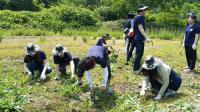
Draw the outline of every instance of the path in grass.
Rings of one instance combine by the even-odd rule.
[[[55,72],[51,74],[49,80],[44,83],[40,83],[39,81],[35,80],[30,84],[29,80],[23,73],[23,66],[22,59],[24,51],[23,47],[24,48],[28,42],[33,42],[40,45],[40,48],[46,52],[49,61],[51,66],[54,67],[52,59],[51,51],[55,45],[59,43],[64,45],[75,55],[81,57],[85,55],[87,50],[90,46],[95,45],[96,41],[92,38],[87,40],[87,44],[80,39],[66,38],[17,38],[15,39],[4,39],[0,44],[0,53],[1,51],[0,60],[1,58],[0,65],[1,69],[0,73],[2,74],[0,77],[1,80],[9,80],[10,85],[16,83],[22,90],[21,94],[25,96],[29,100],[21,107],[26,111],[94,111],[124,111],[131,110],[129,111],[140,110],[152,110],[155,106],[155,102],[149,98],[146,99],[139,97],[140,86],[142,78],[141,76],[137,76],[132,73],[132,69],[131,62],[128,67],[125,64],[124,48],[124,44],[123,40],[117,40],[108,42],[110,43],[114,43],[114,47],[118,52],[119,58],[117,59],[117,63],[112,63],[112,86],[114,90],[114,96],[108,97],[104,94],[97,88],[97,101],[93,103],[88,99],[89,95],[86,80],[82,89],[74,85],[75,80],[65,80],[63,79],[60,83],[52,79],[55,77]],[[176,111],[180,109],[179,103],[191,103],[196,104],[200,102],[200,98],[196,95],[200,93],[200,85],[199,81],[200,77],[197,75],[194,77],[190,75],[183,74],[181,69],[185,67],[185,57],[179,55],[180,42],[176,41],[154,40],[154,47],[150,44],[146,44],[146,49],[144,58],[147,54],[151,54],[158,57],[162,59],[173,67],[176,71],[181,72],[184,84],[183,84],[177,95],[173,97],[168,100],[164,99],[159,102],[162,102],[156,105],[160,110],[172,109]],[[93,77],[95,77],[95,84],[99,86],[101,81],[101,70],[99,67],[93,71]],[[16,95],[12,95],[7,97],[14,100]],[[200,71],[198,67],[197,72]],[[200,66],[199,62],[197,65]]]

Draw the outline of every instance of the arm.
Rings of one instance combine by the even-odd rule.
[[[71,62],[70,60],[71,72],[71,77],[74,77],[75,67],[73,60]]]
[[[140,95],[144,95],[146,90],[147,90],[147,88],[149,81],[149,77],[147,76],[146,75],[142,83],[142,88],[140,94]]]
[[[93,85],[91,76],[91,72],[90,71],[86,71],[86,78],[89,84],[89,87],[92,88],[93,88]]]
[[[48,64],[47,60],[43,60],[44,66],[42,73],[43,74],[45,74],[46,70],[47,70]]]
[[[185,47],[185,34],[182,42],[182,47]]]
[[[145,38],[145,40],[149,40],[149,38],[144,30],[144,29],[142,25],[143,24],[139,24],[138,27],[141,33]]]
[[[193,50],[196,50],[197,49],[198,39],[199,38],[198,35],[200,34],[196,34],[195,36],[195,40],[192,46]]]
[[[195,36],[195,40],[194,44],[196,44],[197,46],[199,38],[199,34],[196,34]]]
[[[170,74],[165,67],[162,66],[160,72],[162,80],[163,83],[161,88],[158,94],[159,95],[161,96],[164,95],[165,92],[169,84],[169,78]]]

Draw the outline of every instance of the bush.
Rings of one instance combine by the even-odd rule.
[[[0,0],[0,9],[5,9],[3,10],[7,9],[15,11],[25,11],[23,10],[30,11],[39,11],[40,9],[40,8],[36,2],[35,0]]]
[[[29,12],[25,11],[19,12],[15,12],[6,10],[4,11],[0,11],[0,28],[3,29],[13,29],[26,28],[43,29],[50,30],[56,32],[61,32],[66,28],[76,28],[78,29],[82,27],[95,27],[97,24],[98,20],[94,18],[94,13],[86,9],[80,8],[74,10],[74,7],[68,6],[62,6],[58,7],[54,7],[48,10],[44,10],[40,12]]]
[[[101,7],[96,9],[96,13],[100,15],[98,16],[100,16],[102,20],[106,21],[110,21],[117,20],[119,18],[118,14],[119,13],[115,11],[110,7]]]

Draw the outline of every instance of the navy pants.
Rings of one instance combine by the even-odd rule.
[[[135,42],[136,49],[135,62],[134,60],[133,70],[136,71],[140,69],[140,64],[142,63],[140,63],[144,53],[144,42]]]
[[[61,72],[61,74],[64,74],[62,75],[66,74],[66,69],[67,65],[70,65],[70,63],[61,63],[63,64],[59,64],[59,72]],[[80,60],[78,57],[73,57],[73,59],[72,59],[74,63],[75,67],[75,73],[77,73],[78,64]]]
[[[111,78],[111,69],[109,57],[107,61],[108,74],[108,80],[112,79]]]
[[[170,74],[169,83],[169,84],[165,92],[167,92],[167,90],[170,90],[168,89],[172,90],[177,91],[181,85],[182,81],[182,80],[173,69]],[[150,76],[150,81],[152,89],[154,89],[158,91],[160,91],[160,90],[162,86],[162,84],[156,80],[155,79],[153,80]]]
[[[129,61],[132,56],[132,53],[135,47],[134,39],[132,38],[127,37],[126,40],[127,43],[128,41],[127,45],[128,44],[126,49],[127,53],[126,55],[127,59],[127,63]]]
[[[27,64],[28,69],[31,71],[31,72],[34,77],[34,71],[40,70],[39,71],[40,75],[41,74],[43,70],[44,66],[43,64],[38,64],[34,61],[33,61]],[[46,71],[46,74],[50,74],[52,71],[52,69],[48,67]]]
[[[196,64],[197,56],[197,51],[195,50],[193,50],[192,46],[185,46],[186,58],[188,67],[192,70],[194,70]]]

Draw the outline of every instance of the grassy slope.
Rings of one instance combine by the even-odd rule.
[[[131,64],[128,66],[124,66],[125,62],[124,47],[124,40],[116,40],[114,46],[114,47],[119,53],[118,63],[112,65],[112,86],[115,92],[113,96],[109,98],[103,94],[102,95],[100,90],[97,90],[97,101],[93,103],[88,100],[88,95],[86,81],[84,82],[84,86],[80,89],[72,84],[76,81],[63,80],[59,82],[54,81],[55,72],[50,75],[50,79],[44,83],[40,83],[39,81],[35,80],[31,82],[28,79],[23,73],[23,63],[21,63],[23,55],[24,46],[29,42],[33,42],[39,44],[42,50],[44,50],[47,54],[48,59],[52,67],[54,67],[52,60],[51,50],[55,45],[59,43],[63,44],[75,55],[82,57],[84,56],[88,48],[97,41],[92,39],[85,43],[80,39],[75,40],[74,42],[73,38],[41,38],[43,39],[35,38],[17,38],[13,39],[4,39],[0,44],[0,69],[0,79],[5,86],[5,88],[1,89],[0,93],[7,94],[11,94],[4,97],[9,101],[12,101],[12,99],[16,99],[16,96],[23,96],[24,100],[20,104],[23,110],[28,111],[80,111],[78,110],[87,111],[137,111],[154,111],[158,109],[160,111],[165,111],[169,110],[176,111],[185,111],[189,109],[194,110],[198,108],[200,101],[200,97],[197,97],[197,95],[200,91],[200,85],[199,81],[200,77],[182,74],[183,80],[183,84],[177,95],[174,96],[169,99],[163,99],[158,103],[150,99],[151,95],[147,98],[142,98],[138,96],[140,90],[139,86],[141,83],[142,77],[133,74]],[[174,41],[154,40],[154,46],[151,46],[151,44],[147,44],[145,49],[145,57],[147,54],[151,54],[160,58],[175,68],[176,71],[180,72],[185,65],[185,57],[179,55],[179,49],[181,45],[178,41]],[[95,84],[99,87],[101,80],[101,69],[97,68],[93,71],[93,77],[99,75],[95,80]],[[18,88],[15,92],[5,92],[6,86],[10,86]],[[19,94],[15,93],[20,90]],[[198,69],[200,64],[198,62]]]

